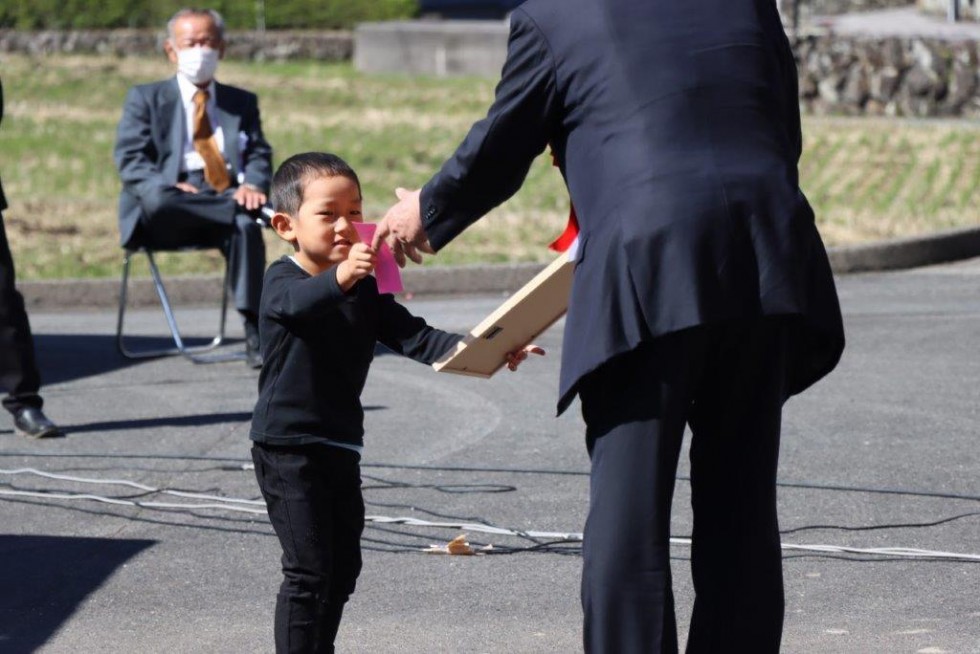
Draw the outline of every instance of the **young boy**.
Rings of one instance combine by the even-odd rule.
[[[364,523],[364,505],[360,488],[359,463],[363,441],[363,411],[359,398],[378,340],[396,353],[431,364],[463,337],[434,329],[399,305],[390,294],[380,294],[372,276],[377,254],[359,239],[352,223],[361,222],[361,190],[356,173],[341,158],[325,153],[303,153],[284,161],[273,177],[271,196],[275,213],[270,222],[279,236],[293,245],[296,254],[274,261],[265,274],[260,311],[260,340],[265,363],[259,378],[259,397],[253,416],[251,433],[254,468],[274,528],[282,546],[283,579],[274,612],[276,652],[332,652],[344,605],[353,590],[361,567],[360,538]],[[532,352],[544,354],[538,347],[530,346],[507,357],[512,370]]]

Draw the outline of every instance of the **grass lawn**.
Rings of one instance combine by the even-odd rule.
[[[119,182],[112,160],[112,149],[125,91],[133,84],[161,79],[172,74],[167,60],[86,56],[33,58],[9,54],[0,56],[6,112],[0,134],[0,171],[10,207],[4,216],[20,279],[118,276],[121,256],[115,223]],[[393,199],[394,187],[422,185],[463,137],[472,122],[483,116],[493,96],[494,80],[362,76],[349,66],[314,62],[264,63],[223,62],[219,75],[223,82],[244,86],[259,94],[266,136],[275,149],[275,163],[296,152],[315,149],[337,152],[358,169],[364,189],[366,219],[377,220]],[[808,118],[804,125],[806,144],[800,180],[816,211],[821,230],[828,244],[844,244],[980,224],[980,123],[828,118]],[[551,260],[546,244],[563,229],[569,201],[560,176],[545,153],[536,161],[522,190],[429,262],[439,264]],[[167,272],[215,272],[220,266],[214,255],[182,255],[161,261]],[[267,233],[270,259],[287,250],[273,235]]]

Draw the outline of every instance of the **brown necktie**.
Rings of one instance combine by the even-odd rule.
[[[208,92],[202,89],[197,91],[193,97],[195,107],[193,141],[193,146],[204,161],[204,173],[206,182],[219,193],[230,187],[230,181],[223,156],[218,148],[206,110]]]

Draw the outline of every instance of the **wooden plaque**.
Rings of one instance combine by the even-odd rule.
[[[566,313],[573,275],[574,262],[566,251],[495,310],[469,333],[457,346],[432,365],[436,371],[453,373],[488,378],[506,364],[506,354],[526,346]]]

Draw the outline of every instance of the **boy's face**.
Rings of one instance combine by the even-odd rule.
[[[351,179],[341,176],[319,176],[308,181],[304,189],[302,202],[296,215],[277,214],[273,219],[273,225],[280,237],[293,243],[297,250],[296,257],[300,264],[311,274],[318,274],[343,261],[347,258],[351,245],[359,240],[352,223],[363,221],[361,210],[362,200],[357,184]]]

